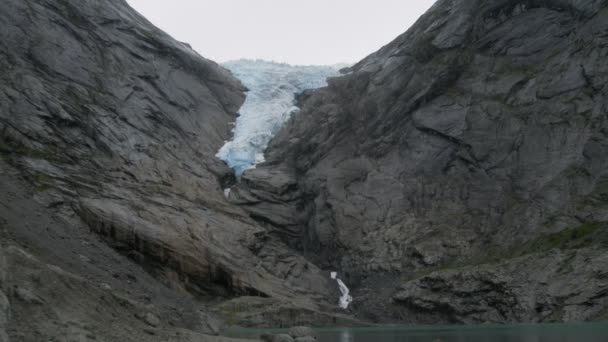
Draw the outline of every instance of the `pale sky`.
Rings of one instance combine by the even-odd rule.
[[[126,0],[153,23],[179,40],[190,44],[204,57],[220,62],[243,58],[257,58],[293,64],[321,64],[354,63],[382,47],[404,32],[433,4],[436,0]]]

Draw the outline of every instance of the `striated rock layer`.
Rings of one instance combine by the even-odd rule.
[[[601,268],[606,266],[608,214],[608,65],[608,5],[606,1],[547,0],[542,1],[488,0],[440,0],[405,34],[351,68],[346,75],[330,80],[329,87],[300,96],[300,111],[268,146],[265,164],[244,173],[241,187],[233,189],[231,197],[271,232],[321,267],[339,270],[354,289],[354,309],[363,317],[381,320],[424,322],[479,322],[588,320],[607,317],[608,283]]]

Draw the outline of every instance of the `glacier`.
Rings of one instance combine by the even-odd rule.
[[[300,109],[295,104],[295,96],[305,90],[323,87],[327,85],[327,77],[339,76],[339,70],[346,65],[320,66],[293,66],[288,64],[257,60],[238,60],[221,64],[233,73],[249,90],[245,101],[239,112],[233,131],[233,138],[220,149],[216,156],[226,162],[234,171],[238,178],[246,170],[253,168],[258,164],[264,162],[264,152],[273,136],[278,132],[292,115]]]

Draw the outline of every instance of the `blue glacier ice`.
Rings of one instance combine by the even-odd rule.
[[[280,130],[293,113],[299,111],[295,104],[295,96],[305,90],[323,87],[327,85],[327,78],[339,75],[340,65],[330,66],[294,66],[286,64],[257,60],[238,60],[222,64],[225,68],[229,69],[249,90],[245,101],[239,112],[233,131],[233,139],[225,144],[216,155],[223,160],[234,170],[236,175],[240,176],[245,170],[253,168],[258,164],[264,161],[264,152],[273,136]]]

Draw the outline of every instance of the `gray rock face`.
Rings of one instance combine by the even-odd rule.
[[[267,163],[244,174],[242,185],[232,190],[231,199],[267,225],[267,229],[321,267],[340,271],[354,290],[354,309],[375,319],[404,320],[398,313],[406,302],[410,315],[419,311],[438,312],[459,293],[461,285],[473,290],[485,284],[482,275],[440,274],[448,283],[437,292],[427,290],[425,281],[407,281],[404,291],[397,291],[404,279],[451,264],[466,264],[485,258],[491,252],[504,251],[552,233],[607,220],[608,141],[607,96],[608,13],[606,1],[493,1],[441,0],[406,33],[350,69],[350,73],[330,81],[329,87],[300,96],[302,110],[272,142],[266,154]],[[501,303],[488,302],[480,312],[454,307],[454,318],[435,316],[444,321],[476,321],[569,319],[568,305],[552,297],[546,309],[542,298],[528,299],[538,293],[516,292],[506,305],[525,302],[529,305],[515,313],[501,312]],[[573,315],[580,319],[593,319],[603,306],[608,284],[600,280],[589,282],[589,308]],[[538,287],[541,279],[505,278],[503,290],[509,292],[519,284]],[[545,274],[547,278],[571,289],[577,272]],[[555,273],[554,260],[543,251],[534,267]],[[507,262],[525,268],[533,259]],[[603,244],[595,253],[602,258],[608,251]],[[544,308],[539,312],[530,309],[534,300]],[[504,274],[496,264],[490,278]],[[584,276],[595,279],[591,270],[583,269]],[[460,276],[477,279],[461,283]],[[471,301],[481,300],[482,295],[474,295]],[[586,252],[590,245],[576,247]],[[387,282],[374,281],[385,276]]]
[[[42,299],[35,294],[30,290],[25,288],[20,287],[16,287],[18,288],[14,289],[14,294],[17,299],[24,302],[24,303],[36,305],[41,305],[44,303]]]
[[[260,227],[246,212],[227,202],[223,195],[223,185],[233,177],[230,168],[213,156],[228,137],[236,112],[244,101],[244,87],[227,70],[200,56],[185,44],[176,41],[152,25],[122,0],[75,0],[57,1],[6,0],[0,4],[0,158],[15,167],[34,185],[36,200],[60,217],[79,224],[83,222],[112,246],[140,264],[168,285],[197,295],[224,298],[246,295],[270,296],[309,310],[319,310],[318,304],[330,299],[331,282],[320,269],[294,253],[280,240],[272,239],[255,253]],[[9,232],[25,235],[13,226],[8,226]]]
[[[421,278],[406,282],[394,296],[392,300],[405,307],[413,321],[444,321],[456,323],[565,321],[570,322],[582,321],[592,318],[604,318],[608,304],[606,293],[606,277],[605,264],[608,260],[608,256],[603,249],[587,249],[578,251],[560,251],[541,256],[529,255],[492,264],[465,267],[458,269],[435,272]]]
[[[213,315],[200,312],[199,317],[204,332],[211,335],[219,335],[222,329],[223,322],[217,317]]]
[[[0,290],[0,342],[8,342],[8,336],[6,333],[6,327],[8,323],[9,319],[10,310],[10,304],[5,294]]]
[[[152,300],[140,297],[142,287],[131,285],[126,289],[106,290],[99,288],[96,283],[58,266],[44,263],[35,256],[14,245],[1,245],[0,253],[6,260],[7,270],[11,275],[4,284],[11,289],[26,283],[31,290],[29,292],[44,300],[45,305],[22,301],[18,298],[19,294],[6,292],[10,300],[11,316],[7,317],[7,300],[0,291],[0,341],[5,342],[9,336],[3,335],[3,324],[8,321],[7,330],[12,341],[75,341],[92,342],[96,341],[159,342],[175,341],[192,342],[208,341],[213,342],[244,342],[240,340],[204,335],[184,327],[186,317],[181,316],[179,320],[174,320],[177,314],[176,309],[168,310],[165,305],[188,305],[186,300],[178,300],[168,303],[157,300],[166,293],[166,289],[152,278],[146,279],[158,294]],[[159,318],[140,314],[152,309],[163,310],[168,316],[174,316],[171,324],[155,330],[148,325],[152,322],[155,326],[159,324]]]

